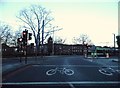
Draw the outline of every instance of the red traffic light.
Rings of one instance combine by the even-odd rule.
[[[26,31],[23,31],[22,35],[23,34],[22,38],[23,36],[23,41],[27,42],[25,41],[27,41],[28,30],[24,30]]]
[[[18,38],[17,41],[18,42],[22,42],[22,38]]]
[[[22,38],[20,38],[19,41],[22,42]]]
[[[23,35],[26,35],[26,32],[23,32]]]

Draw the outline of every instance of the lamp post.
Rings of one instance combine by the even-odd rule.
[[[113,32],[114,38],[114,57],[116,55],[115,48],[115,39],[116,37],[114,33]]]

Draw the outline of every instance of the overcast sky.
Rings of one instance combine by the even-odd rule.
[[[113,34],[114,32],[117,36],[118,34],[118,0],[70,0],[72,1],[66,0],[36,0],[36,2],[32,0],[19,0],[21,1],[15,0],[0,0],[0,21],[3,21],[13,26],[14,30],[17,30],[19,26],[18,25],[16,16],[19,12],[21,9],[29,7],[32,4],[38,4],[52,11],[52,15],[55,19],[53,23],[61,28],[63,28],[64,29],[60,31],[56,33],[55,32],[55,36],[59,36],[62,38],[66,39],[66,43],[72,43],[72,39],[73,37],[77,37],[81,34],[87,34],[92,41],[95,45],[104,45],[113,46],[113,38],[114,38]]]

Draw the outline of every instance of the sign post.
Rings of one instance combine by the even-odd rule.
[[[91,48],[91,54],[93,58],[96,56],[96,46],[94,44]]]

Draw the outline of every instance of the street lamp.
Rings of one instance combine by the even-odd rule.
[[[114,57],[116,55],[115,50],[115,39],[116,37],[114,33],[113,32],[114,38]]]

